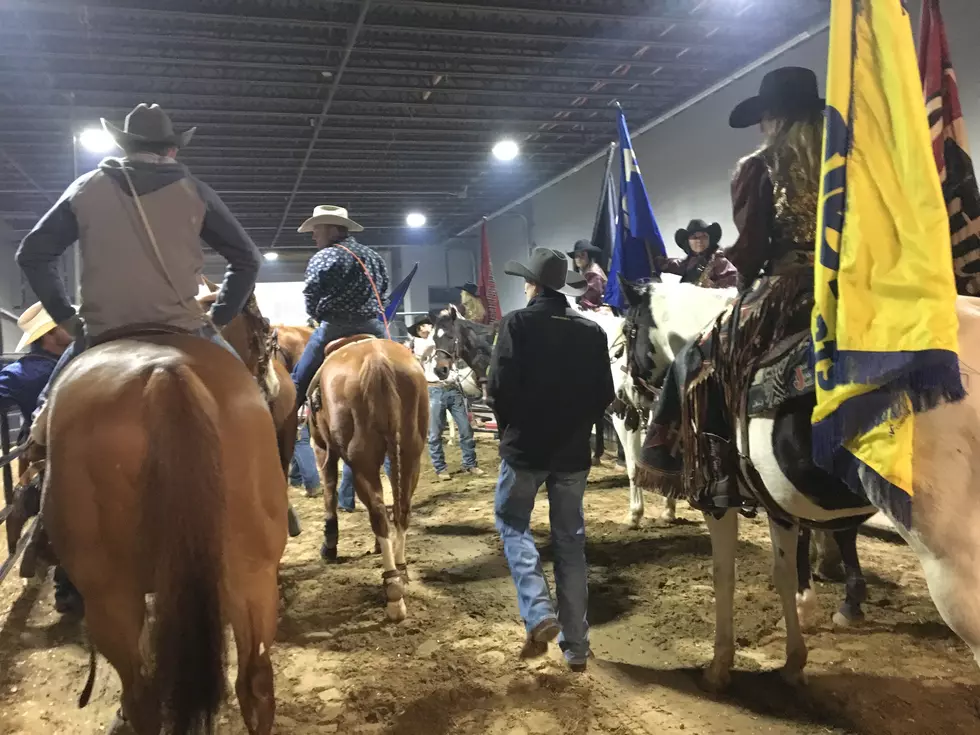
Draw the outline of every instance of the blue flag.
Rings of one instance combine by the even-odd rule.
[[[627,304],[625,298],[620,291],[618,275],[628,281],[635,282],[651,278],[655,270],[652,262],[653,258],[666,255],[665,247],[641,175],[632,146],[624,113],[620,108],[618,120],[622,166],[618,219],[615,242],[604,300],[606,304],[625,311]]]
[[[385,310],[385,319],[390,322],[394,317],[404,298],[407,292],[411,282],[419,267],[419,263],[416,263],[408,275],[392,290],[388,300],[388,304]]]

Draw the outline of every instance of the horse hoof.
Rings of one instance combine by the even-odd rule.
[[[729,669],[717,670],[714,666],[710,666],[704,673],[699,682],[700,688],[710,694],[717,695],[723,693],[729,688],[731,681],[731,675]]]
[[[118,711],[107,731],[108,735],[136,735],[135,731],[126,719],[123,718],[121,714]]]
[[[637,512],[630,512],[626,519],[626,524],[630,530],[638,530],[641,526],[643,515],[643,511]]]
[[[336,562],[338,558],[338,554],[337,547],[329,547],[324,544],[321,548],[321,558],[326,562]]]
[[[785,683],[792,687],[797,688],[807,685],[807,676],[803,669],[783,667],[780,671],[780,676]]]
[[[846,614],[842,611],[836,611],[832,617],[832,622],[835,628],[848,628],[861,624],[865,619],[863,613],[859,614],[855,616]]]
[[[386,607],[386,614],[389,620],[396,623],[404,621],[407,617],[407,609],[404,599],[400,599],[393,602],[389,602]]]

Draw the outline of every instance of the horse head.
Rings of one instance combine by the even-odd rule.
[[[492,325],[484,325],[473,322],[464,318],[454,304],[430,315],[433,325],[433,338],[437,352],[435,373],[442,379],[441,370],[446,376],[454,363],[458,361],[466,363],[474,372],[478,381],[485,381],[489,367],[496,327]]]

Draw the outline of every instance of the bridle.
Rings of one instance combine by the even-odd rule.
[[[656,401],[659,394],[659,388],[652,373],[648,374],[642,373],[635,357],[635,348],[639,333],[639,324],[627,315],[626,320],[627,329],[623,330],[627,360],[627,374],[631,377],[635,390],[643,400],[651,404]]]

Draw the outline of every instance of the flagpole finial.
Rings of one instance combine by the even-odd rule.
[[[624,111],[618,99],[613,101],[613,103],[616,108],[619,112],[620,112]]]

